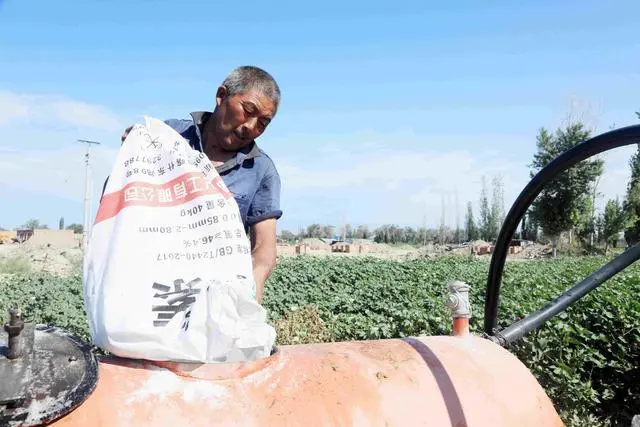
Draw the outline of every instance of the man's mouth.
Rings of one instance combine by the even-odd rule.
[[[223,145],[227,150],[229,150],[233,151],[238,149],[238,147],[243,146],[246,142],[245,140],[236,133],[234,132],[230,132],[224,140]]]
[[[235,132],[232,132],[231,134],[233,142],[239,143],[243,143],[246,142],[244,138],[240,135]]]

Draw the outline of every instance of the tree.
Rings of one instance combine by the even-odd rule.
[[[489,206],[488,194],[487,189],[485,177],[483,175],[482,180],[482,185],[480,199],[480,208],[479,231],[480,237],[485,240],[490,240],[491,228],[491,214]]]
[[[596,231],[596,224],[593,205],[594,201],[593,197],[581,196],[579,203],[580,208],[574,214],[574,220],[577,225],[576,228],[576,235],[584,248],[592,248],[594,244],[593,237]]]
[[[406,243],[413,244],[417,242],[417,231],[411,227],[405,227],[403,231],[404,239],[404,243]]]
[[[466,215],[465,222],[466,237],[467,241],[473,241],[478,239],[478,231],[476,227],[473,214],[472,203],[469,201],[467,204],[467,211]]]
[[[62,216],[59,221],[59,230],[63,230],[64,228],[64,219]]]
[[[629,166],[631,170],[631,174],[630,179],[627,185],[626,199],[623,205],[624,212],[626,217],[626,221],[624,233],[627,244],[632,245],[640,242],[640,199],[639,195],[640,177],[640,143],[637,150],[629,161]],[[636,113],[640,117],[640,113]]]
[[[583,197],[590,193],[595,180],[602,174],[604,165],[601,159],[582,161],[560,175],[545,186],[532,205],[531,216],[552,242],[553,255],[555,258],[558,239],[561,234],[574,228],[579,217],[575,214],[584,206]],[[563,128],[558,128],[554,135],[542,127],[537,137],[537,151],[534,155],[531,165],[531,178],[540,170],[561,154],[574,147],[589,137],[590,133],[582,123],[572,123]]]
[[[390,244],[397,243],[399,239],[398,230],[396,226],[392,225],[383,225],[379,227],[374,231],[374,241],[377,243],[381,243]]]
[[[462,240],[462,229],[458,226],[456,226],[456,228],[454,232],[453,241],[454,243],[459,244]]]
[[[441,221],[439,231],[439,240],[438,240],[440,244],[444,244],[446,241],[446,232],[445,213],[445,209],[444,196],[442,196],[441,213]]]
[[[325,230],[323,226],[319,224],[312,224],[307,227],[306,236],[306,237],[313,238],[322,238]]]
[[[598,215],[596,219],[596,234],[597,238],[596,240],[598,244],[600,244],[604,243],[604,219],[603,214],[598,214]]]
[[[589,242],[591,246],[595,245],[595,239],[597,228],[597,221],[595,208],[596,202],[597,197],[602,195],[600,192],[599,194],[597,190],[600,180],[601,176],[598,176],[593,187],[593,190],[591,204],[591,219],[590,219],[592,226],[592,231],[589,236]]]
[[[417,232],[416,235],[416,242],[414,242],[421,245],[425,245],[429,241],[433,241],[435,236],[435,235],[434,231],[429,229],[425,227],[420,227]]]
[[[496,239],[498,235],[505,216],[504,209],[504,200],[502,180],[498,175],[493,180],[493,192],[490,215],[490,240]]]
[[[323,228],[323,232],[321,237],[328,238],[334,238],[334,237],[336,233],[336,227],[332,225],[325,225]]]
[[[355,234],[355,238],[360,239],[367,239],[371,238],[371,233],[367,225],[362,225],[358,226],[356,231]]]
[[[353,239],[355,235],[354,231],[351,225],[350,224],[346,224],[344,227],[344,231],[345,239]]]
[[[280,238],[281,240],[286,242],[291,243],[295,242],[296,238],[295,234],[292,232],[288,230],[283,230],[280,234]]]
[[[627,188],[625,200],[623,204],[623,208],[625,219],[624,237],[628,246],[634,245],[640,241],[640,144],[638,144],[636,152],[629,161],[629,165],[631,172],[630,180],[627,184]],[[640,112],[635,112],[636,116],[640,119]]]
[[[628,246],[636,245],[640,240],[640,182],[628,187],[626,199],[624,205],[625,224],[624,235],[625,240]]]
[[[521,237],[523,240],[532,241],[534,242],[538,240],[538,228],[539,226],[531,216],[530,210],[528,213],[524,215],[521,224]]]
[[[26,229],[32,229],[32,230],[36,229],[41,228],[41,226],[38,219],[30,219],[21,226],[21,228]]]
[[[605,254],[608,250],[609,244],[617,241],[619,233],[624,229],[624,215],[620,201],[616,198],[615,200],[609,200],[605,207],[603,218],[603,236],[605,243]]]
[[[455,205],[456,223],[456,227],[454,237],[454,241],[456,244],[460,244],[463,238],[463,232],[460,225],[459,201],[457,188],[456,187],[455,194]]]
[[[66,229],[75,231],[74,232],[74,234],[82,234],[83,232],[83,225],[74,223],[66,227]]]

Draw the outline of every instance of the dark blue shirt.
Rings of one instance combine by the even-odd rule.
[[[253,141],[249,146],[239,152],[235,156],[216,168],[218,173],[236,200],[246,231],[251,226],[265,219],[274,218],[279,219],[282,215],[280,204],[281,181],[278,172],[271,158],[256,145]],[[193,149],[204,152],[202,137],[202,130],[211,112],[192,112],[191,120],[169,119],[164,122],[188,140]]]

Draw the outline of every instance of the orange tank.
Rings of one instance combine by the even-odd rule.
[[[539,427],[563,425],[552,403],[532,374],[514,355],[492,341],[469,334],[468,284],[452,281],[447,304],[454,314],[452,336],[443,336],[282,346],[266,359],[243,363],[199,364],[134,360],[115,357],[95,357],[87,344],[59,328],[23,324],[19,310],[11,310],[10,320],[5,326],[6,335],[0,335],[0,379],[0,426],[51,425],[59,427],[107,426],[112,427],[147,426],[329,426]]]
[[[58,427],[111,426],[264,426],[413,426],[534,427],[563,425],[550,400],[527,368],[509,352],[488,340],[474,336],[458,337],[437,336],[433,337],[284,346],[266,360],[247,363],[213,365],[134,361],[108,357],[100,361],[98,386],[80,406],[52,424]]]

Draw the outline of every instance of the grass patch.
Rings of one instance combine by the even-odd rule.
[[[31,264],[28,259],[18,256],[13,256],[13,257],[2,259],[0,259],[0,274],[25,274],[31,272],[32,268]]]
[[[321,318],[316,308],[309,306],[288,313],[276,320],[274,325],[277,335],[276,345],[306,344],[329,341],[329,334],[324,322]]]

